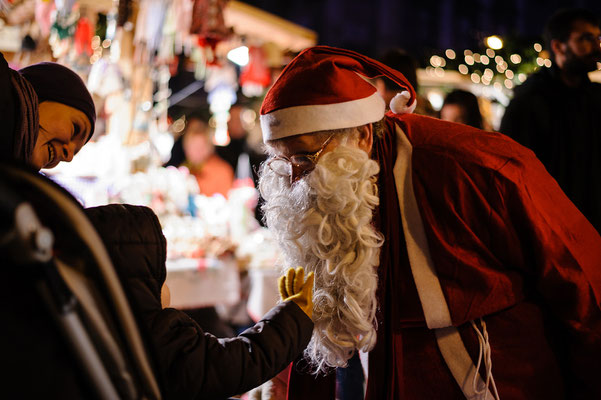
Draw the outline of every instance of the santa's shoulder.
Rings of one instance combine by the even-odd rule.
[[[476,167],[489,170],[497,170],[515,167],[521,169],[533,163],[538,164],[539,162],[533,152],[502,133],[482,130],[466,125],[445,121],[435,118],[414,114],[407,114],[399,115],[391,113],[386,113],[386,129],[395,129],[397,136],[401,135],[405,137],[411,148],[413,163],[421,159],[426,163],[437,164],[447,162],[451,162],[471,167]]]

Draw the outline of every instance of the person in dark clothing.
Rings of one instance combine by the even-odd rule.
[[[3,123],[0,129],[0,154],[3,159],[20,160],[38,169],[55,167],[61,161],[70,161],[89,139],[93,134],[96,116],[94,103],[84,83],[76,73],[59,64],[46,62],[35,64],[17,71],[10,68],[4,57],[0,52],[0,117]]]
[[[601,232],[601,84],[591,82],[587,73],[596,69],[601,57],[599,19],[589,11],[578,9],[559,10],[547,23],[545,36],[553,61],[552,68],[542,68],[527,79],[525,83],[517,88],[501,122],[500,131],[533,150],[549,172],[557,181],[563,190],[578,208],[589,220],[597,230]]]
[[[440,112],[441,119],[453,122],[461,123],[475,127],[479,129],[483,129],[482,116],[479,108],[478,99],[473,93],[463,90],[457,89],[452,91],[446,96]]]
[[[166,391],[166,398],[179,399],[219,399],[246,392],[273,377],[297,357],[309,342],[313,327],[311,319],[313,278],[309,275],[305,283],[301,274],[286,275],[286,281],[293,290],[285,300],[270,311],[255,325],[234,338],[219,339],[205,332],[183,311],[162,307],[162,289],[166,276],[166,244],[158,219],[152,210],[145,207],[115,204],[85,209],[86,213],[102,239],[125,289],[142,330],[146,331],[156,356],[156,363]]]

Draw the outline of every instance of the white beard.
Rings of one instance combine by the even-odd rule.
[[[305,352],[305,357],[317,372],[326,372],[328,368],[346,366],[348,360],[356,350],[370,351],[376,343],[376,325],[375,321],[377,280],[376,268],[379,263],[379,249],[383,242],[383,237],[371,224],[374,209],[379,203],[376,181],[379,167],[363,150],[340,144],[335,150],[324,155],[313,172],[291,186],[289,178],[277,175],[265,164],[262,169],[259,188],[264,199],[263,211],[267,225],[274,234],[283,251],[285,262],[284,268],[302,266],[308,271],[314,271],[315,277],[313,320],[315,324],[312,338]]]

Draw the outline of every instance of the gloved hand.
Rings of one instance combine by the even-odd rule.
[[[305,314],[312,318],[313,301],[312,301],[314,277],[313,272],[310,272],[307,276],[306,282],[304,279],[304,268],[299,266],[295,269],[291,268],[287,271],[285,275],[281,276],[278,281],[279,285],[279,292],[283,301],[291,300],[297,304]]]

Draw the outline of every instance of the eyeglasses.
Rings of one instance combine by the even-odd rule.
[[[318,160],[321,154],[335,135],[335,132],[326,139],[319,150],[313,153],[294,155],[290,157],[280,156],[274,157],[268,161],[267,165],[277,174],[281,176],[289,176],[291,184],[292,183],[315,169]]]

